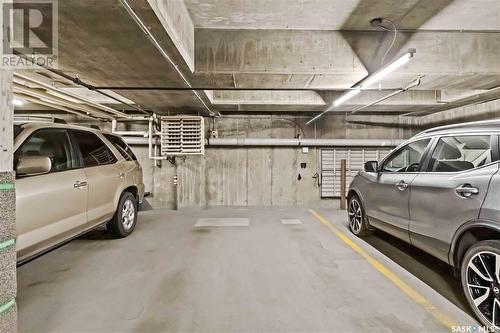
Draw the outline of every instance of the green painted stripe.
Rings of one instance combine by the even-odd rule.
[[[0,306],[0,314],[2,314],[4,313],[10,309],[14,306],[16,302],[15,299],[12,299]]]
[[[11,239],[1,242],[0,243],[0,250],[2,250],[11,246],[15,244],[15,239]]]
[[[13,183],[0,183],[0,191],[10,191],[15,189],[15,184]]]

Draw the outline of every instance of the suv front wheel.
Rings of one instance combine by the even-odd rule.
[[[137,201],[134,195],[129,192],[124,192],[121,196],[118,206],[117,210],[115,214],[111,220],[107,224],[107,229],[114,237],[119,238],[123,238],[129,236],[134,230],[136,226],[137,220]]]
[[[367,223],[364,209],[361,203],[361,201],[357,195],[354,195],[349,199],[348,208],[349,228],[352,233],[359,237],[363,237],[368,235],[371,233]]]
[[[500,332],[500,240],[488,240],[479,242],[468,250],[463,260],[461,270],[461,275],[462,285],[468,302],[478,318],[480,319],[483,324],[489,327],[494,327],[495,332]]]

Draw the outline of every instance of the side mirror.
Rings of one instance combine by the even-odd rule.
[[[17,176],[32,176],[45,174],[50,172],[52,165],[50,158],[45,156],[26,156],[20,158],[17,165],[16,172]]]
[[[373,173],[377,173],[378,171],[378,162],[376,161],[369,161],[365,163],[364,168],[365,172]]]

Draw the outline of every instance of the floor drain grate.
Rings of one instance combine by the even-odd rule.
[[[195,227],[244,227],[249,226],[249,219],[247,218],[201,218],[203,219],[198,219],[195,225]]]

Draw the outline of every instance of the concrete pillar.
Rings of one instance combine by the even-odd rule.
[[[12,86],[12,70],[0,70],[0,186],[0,332],[17,332],[17,309],[15,301],[17,288],[16,271],[16,256],[15,241],[16,237],[15,218],[15,211],[16,201],[14,182],[15,184],[15,176],[13,170],[13,119]]]

